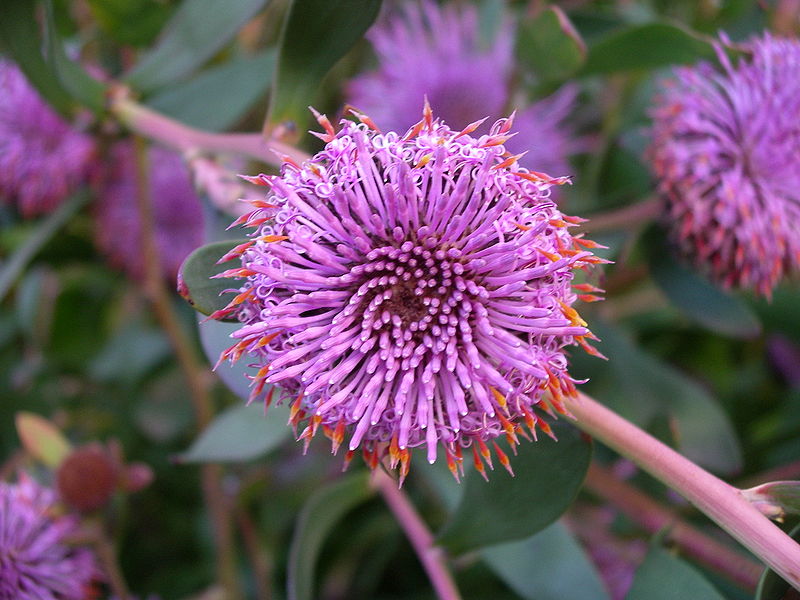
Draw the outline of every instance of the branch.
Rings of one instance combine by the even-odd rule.
[[[596,233],[632,228],[646,223],[657,217],[662,211],[662,202],[660,198],[652,197],[622,208],[587,216],[587,221],[581,225],[581,230]]]
[[[565,404],[574,424],[633,462],[684,497],[752,552],[795,588],[800,590],[800,546],[743,498],[739,490],[719,479],[585,394],[580,393],[576,398],[567,398]]]

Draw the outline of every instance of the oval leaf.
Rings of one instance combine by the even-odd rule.
[[[562,523],[556,522],[528,539],[522,541],[499,545],[484,550],[480,553],[494,572],[519,596],[527,600],[608,600],[609,596],[596,570],[577,541]]]
[[[281,37],[277,68],[266,128],[273,135],[291,143],[298,139],[301,126],[308,114],[307,106],[313,103],[315,93],[323,78],[332,66],[353,47],[377,17],[382,0],[294,0],[289,10]]]
[[[714,59],[715,53],[713,45],[696,34],[680,26],[666,23],[650,23],[641,25],[635,25],[614,31],[591,46],[582,74],[599,74],[638,69],[654,69],[670,65],[692,63],[702,59]]]
[[[771,569],[765,569],[757,587],[755,600],[786,600],[791,598],[792,586]],[[790,536],[800,544],[800,524],[790,532]]]
[[[563,80],[577,71],[586,59],[586,45],[564,12],[558,6],[552,6],[534,18],[521,23],[517,36],[516,53],[522,63],[530,68],[539,80],[544,82]]]
[[[17,413],[15,417],[16,429],[25,450],[33,457],[51,468],[57,468],[62,461],[70,453],[71,445],[63,434],[52,422],[37,414],[22,411]]]
[[[518,446],[518,455],[510,458],[516,477],[511,477],[496,470],[488,483],[476,471],[469,471],[459,505],[441,531],[438,542],[454,553],[461,553],[481,547],[528,537],[552,523],[565,511],[575,498],[586,474],[592,451],[591,440],[572,426],[558,421],[553,427],[559,442],[543,436],[537,442],[523,443]]]
[[[318,556],[326,537],[344,515],[356,506],[370,498],[374,493],[370,486],[367,472],[361,472],[349,476],[319,490],[308,499],[298,519],[290,549],[287,579],[289,600],[312,600],[314,596],[314,572]]]
[[[243,404],[230,408],[217,416],[199,436],[187,451],[176,458],[182,463],[233,462],[253,460],[262,456],[281,445],[289,436],[291,429],[287,426],[288,406],[273,406],[265,416],[263,406],[256,404],[248,406]]]
[[[238,289],[242,283],[237,279],[211,279],[211,276],[240,265],[235,260],[220,264],[216,264],[221,258],[242,240],[233,241],[229,240],[210,243],[194,250],[184,261],[179,269],[178,280],[178,287],[181,294],[196,310],[206,315],[210,315],[226,306],[234,296],[230,295],[222,296],[223,292],[228,289]]]
[[[167,25],[160,39],[154,48],[146,53],[126,77],[129,83],[140,91],[151,91],[169,84],[189,74],[203,64],[232,39],[239,29],[265,6],[266,0],[227,0],[223,2],[216,0],[184,0]]]
[[[694,600],[725,600],[723,596],[696,570],[688,564],[658,547],[653,547],[642,564],[637,571],[631,588],[625,600],[685,600],[690,598]]]

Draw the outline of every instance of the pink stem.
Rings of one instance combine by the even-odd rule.
[[[683,496],[752,552],[796,589],[800,590],[800,546],[745,499],[738,489],[717,478],[585,394],[580,394],[574,399],[568,399],[565,404],[574,417],[574,424],[624,456],[632,460],[643,469]]]
[[[444,550],[434,545],[434,538],[408,498],[393,479],[379,468],[374,471],[373,484],[381,494],[411,543],[433,586],[439,600],[462,600],[453,578],[446,564]]]

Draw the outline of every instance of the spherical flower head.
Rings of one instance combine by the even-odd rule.
[[[404,131],[418,121],[425,96],[440,117],[451,126],[461,128],[488,115],[500,115],[508,99],[507,80],[511,74],[513,37],[507,22],[492,42],[484,46],[480,41],[478,15],[474,6],[441,6],[430,0],[420,3],[407,3],[401,12],[388,15],[379,26],[372,29],[368,34],[377,54],[379,66],[377,70],[359,76],[350,83],[348,101],[368,114],[385,128],[395,131]]]
[[[27,218],[51,212],[87,178],[93,155],[93,144],[91,138],[76,130],[45,103],[14,63],[0,58],[0,198],[16,201],[20,211]]]
[[[78,523],[74,517],[59,514],[55,494],[51,489],[43,487],[30,478],[23,475],[17,483],[0,482],[0,600],[84,600],[89,583],[98,573],[94,557],[88,550],[71,546],[68,540],[77,533]]]
[[[269,197],[237,222],[257,227],[252,239],[225,256],[241,255],[242,266],[224,274],[248,278],[235,299],[216,316],[237,311],[243,326],[232,335],[238,341],[221,357],[235,359],[245,354],[260,367],[253,381],[253,400],[268,386],[279,386],[281,398],[291,402],[291,422],[307,421],[300,438],[308,440],[320,429],[332,440],[334,452],[345,439],[350,454],[361,446],[372,467],[388,451],[392,467],[401,464],[401,477],[407,472],[411,447],[424,446],[430,463],[442,450],[454,470],[463,448],[474,448],[476,465],[490,459],[489,442],[504,434],[513,446],[524,432],[522,427],[550,429],[536,414],[538,408],[562,410],[563,395],[575,393],[564,348],[577,342],[588,347],[589,331],[574,309],[573,270],[601,261],[585,248],[595,244],[569,233],[570,222],[547,197],[551,184],[564,182],[542,178],[520,167],[503,147],[512,121],[499,120],[487,135],[475,138],[466,131],[454,132],[426,111],[423,119],[404,135],[377,132],[364,114],[360,124],[345,120],[337,133],[323,116],[325,148],[303,165],[285,163],[280,175],[252,178],[271,189]],[[494,444],[502,463],[507,456]]]
[[[675,79],[666,82],[658,105],[653,109],[654,126],[650,158],[666,203],[672,235],[684,253],[723,287],[751,288],[767,297],[780,280],[800,266],[800,147],[800,42],[764,36],[748,44],[749,56],[732,65],[721,45],[718,49],[721,71],[707,63],[677,70]]]
[[[147,152],[149,192],[153,203],[156,243],[165,277],[174,281],[182,261],[195,248],[204,242],[204,219],[202,203],[195,192],[189,171],[178,154],[158,146],[151,146]],[[99,248],[108,256],[111,263],[125,271],[134,279],[141,280],[144,276],[141,229],[137,200],[137,174],[135,153],[131,142],[120,142],[113,147],[107,168],[98,184],[98,193],[96,219],[96,241]]]

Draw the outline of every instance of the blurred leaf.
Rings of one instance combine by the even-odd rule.
[[[105,85],[91,76],[79,65],[67,57],[61,40],[56,30],[52,0],[45,0],[45,55],[53,70],[61,83],[70,94],[83,105],[98,115],[104,111],[106,94]]]
[[[40,461],[50,468],[56,468],[69,453],[71,448],[70,444],[61,431],[51,422],[38,414],[23,411],[16,413],[15,419],[17,432],[25,450],[36,459]]]
[[[204,322],[203,318],[198,316],[199,335],[202,347],[211,365],[216,365],[222,352],[233,344],[230,335],[242,325],[238,322],[221,322],[212,320]],[[251,379],[248,379],[248,375],[255,376],[259,368],[247,366],[249,361],[247,356],[243,356],[240,360],[233,364],[226,361],[221,363],[216,367],[215,372],[230,390],[241,399],[247,400],[249,396]]]
[[[178,461],[182,463],[221,462],[241,462],[259,458],[282,444],[291,435],[291,428],[287,425],[288,415],[288,406],[272,406],[266,415],[263,407],[259,402],[248,406],[244,404],[231,407],[216,417],[201,433],[188,450],[177,457]]]
[[[768,517],[772,519],[782,519],[788,514],[800,514],[800,481],[774,481],[741,491],[742,496]]]
[[[242,118],[242,117],[266,91],[272,79],[275,65],[275,51],[269,50],[252,57],[236,57],[219,66],[210,68],[190,79],[164,89],[149,99],[147,105],[166,115],[177,119],[189,125],[212,131],[221,131],[229,128]]]
[[[546,82],[563,80],[575,73],[582,65],[586,58],[586,45],[564,12],[558,6],[551,6],[532,19],[528,19],[520,25],[517,36],[516,53],[522,64],[531,69],[539,80]]]
[[[116,332],[88,365],[89,374],[96,380],[107,382],[120,381],[130,384],[135,383],[155,367],[169,359],[171,352],[170,344],[162,331],[145,325],[139,322],[133,322]]]
[[[172,4],[156,0],[88,0],[89,7],[95,20],[107,35],[120,44],[127,44],[138,46],[149,44],[157,35],[172,12]]]
[[[70,95],[56,76],[52,67],[47,62],[41,52],[41,36],[35,14],[36,3],[29,0],[4,0],[2,18],[0,18],[0,42],[5,50],[21,69],[30,83],[52,107],[63,115],[67,116],[71,113],[72,101]]]
[[[670,301],[690,319],[709,330],[732,337],[741,338],[753,338],[761,333],[761,324],[756,314],[742,300],[723,291],[690,269],[680,264],[673,258],[661,233],[657,228],[653,227],[645,234],[644,245],[652,277]]]
[[[556,522],[526,540],[494,546],[483,550],[481,554],[496,574],[516,593],[522,598],[529,600],[605,600],[609,597],[597,572],[577,541],[562,523]]]
[[[125,77],[136,90],[148,92],[170,84],[189,74],[202,65],[234,37],[241,27],[265,6],[266,0],[229,0],[222,2],[215,0],[184,0],[167,25],[156,46],[144,54],[141,59]]]
[[[625,201],[639,201],[652,192],[652,180],[648,169],[637,155],[617,143],[611,143],[602,159],[602,162],[597,191],[603,206],[607,207],[620,204]]]
[[[610,394],[622,396],[623,406],[613,399],[614,408],[624,416],[645,427],[659,416],[668,416],[677,448],[690,459],[712,470],[725,474],[738,473],[742,464],[741,450],[734,430],[727,415],[705,389],[673,367],[635,345],[619,330],[596,319],[591,328],[603,341],[597,347],[609,358],[608,369],[616,378]]]
[[[345,514],[371,497],[374,493],[369,484],[369,475],[365,470],[348,476],[315,492],[308,500],[299,516],[290,549],[287,578],[288,600],[311,600],[316,597],[314,593],[314,573],[318,557],[326,537]]]
[[[470,470],[466,476],[460,503],[440,532],[438,542],[456,555],[481,547],[528,537],[552,523],[565,511],[575,498],[586,474],[592,451],[591,440],[575,428],[563,422],[555,422],[553,427],[558,443],[541,434],[538,442],[520,443],[516,457],[509,457],[516,476],[511,478],[498,463],[488,483],[476,471]]]
[[[643,563],[637,571],[631,588],[625,600],[725,600],[723,596],[696,570],[688,564],[658,547],[652,547]]]
[[[590,74],[605,74],[620,71],[639,69],[655,69],[675,64],[684,64],[693,63],[702,59],[712,59],[716,56],[712,44],[684,27],[666,23],[649,23],[641,25],[635,25],[616,30],[590,46],[587,59],[581,73],[585,75]]]
[[[796,592],[792,586],[771,569],[767,568],[763,573],[756,591],[755,600],[789,600],[793,597],[792,592]],[[790,535],[794,540],[800,543],[800,525],[798,525],[791,530]]]
[[[293,0],[282,31],[277,67],[266,127],[274,135],[290,143],[298,139],[300,130],[308,114],[308,105],[314,102],[316,91],[327,72],[346,52],[352,48],[377,17],[382,0]]]
[[[225,289],[235,289],[240,287],[240,281],[235,279],[210,279],[211,276],[236,267],[236,261],[231,261],[220,264],[216,264],[221,258],[242,240],[229,240],[210,243],[194,250],[184,261],[180,268],[178,277],[179,285],[183,287],[180,292],[193,308],[205,315],[209,315],[227,305],[233,297],[232,295],[220,296]]]
[[[26,240],[0,267],[0,302],[4,298],[16,280],[39,251],[55,234],[65,224],[69,221],[88,200],[89,194],[84,191],[75,195],[64,202],[55,210],[46,216]]]

